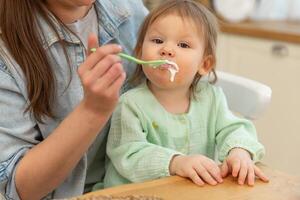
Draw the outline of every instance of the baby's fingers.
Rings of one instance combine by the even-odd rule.
[[[260,179],[265,182],[269,182],[269,178],[256,166],[254,166],[254,171],[256,176]]]
[[[199,165],[194,168],[199,176],[207,183],[211,185],[216,185],[217,183],[217,182],[211,175],[202,165]]]
[[[239,173],[241,166],[240,160],[235,160],[233,164],[232,165],[232,175],[233,177],[237,177]]]
[[[221,171],[217,164],[213,161],[211,159],[211,162],[203,163],[203,165],[209,173],[218,183],[222,183],[223,181],[221,174]]]
[[[196,170],[195,172],[194,170],[190,172],[189,177],[196,185],[203,186],[204,184],[204,183],[197,173],[196,174]]]
[[[252,165],[250,168],[249,166],[247,178],[248,184],[250,186],[254,186],[255,176],[254,168]]]
[[[230,170],[229,171],[229,167],[226,160],[224,160],[221,166],[221,175],[223,178],[227,176]]]
[[[241,163],[241,165],[238,177],[238,184],[243,185],[247,176],[248,172],[248,164],[246,163]]]

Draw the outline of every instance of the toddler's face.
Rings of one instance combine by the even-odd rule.
[[[190,19],[183,20],[181,17],[175,14],[171,14],[161,17],[154,21],[152,25],[148,29],[143,43],[141,56],[143,60],[147,60],[166,59],[175,62],[179,67],[179,72],[176,74],[174,82],[170,82],[170,75],[168,70],[164,68],[153,69],[146,66],[142,68],[146,76],[156,87],[163,88],[170,88],[187,87],[189,88],[196,74],[201,69],[203,62],[203,56],[205,43],[203,35],[196,26],[196,24]]]

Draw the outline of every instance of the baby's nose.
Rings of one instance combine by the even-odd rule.
[[[171,49],[167,48],[162,48],[160,52],[160,55],[163,56],[167,56],[171,57],[175,56],[175,51]]]

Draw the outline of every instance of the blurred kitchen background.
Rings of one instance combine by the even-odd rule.
[[[218,40],[217,59],[217,69],[239,75],[262,82],[272,88],[272,100],[267,110],[259,120],[254,121],[258,132],[258,136],[261,142],[265,145],[267,154],[263,162],[272,168],[287,172],[292,175],[300,176],[300,89],[298,88],[300,85],[300,0],[195,0],[204,4],[208,7],[218,16],[220,23],[220,32]],[[163,0],[144,0],[146,6],[151,9]]]

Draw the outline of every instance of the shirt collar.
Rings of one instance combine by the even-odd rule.
[[[106,44],[107,43],[113,39],[118,37],[119,36],[119,32],[118,28],[123,22],[127,20],[130,15],[130,11],[125,8],[115,4],[110,1],[96,1],[95,3],[96,9],[97,15],[98,13],[99,29],[99,39],[100,45]]]
[[[119,32],[118,28],[123,22],[127,20],[130,15],[130,11],[126,9],[109,1],[104,1],[96,0],[95,4],[98,20],[99,40],[101,45],[105,44],[115,38],[119,37]],[[45,50],[55,43],[59,41],[58,35],[63,40],[69,43],[80,44],[80,40],[72,33],[64,27],[63,28],[50,11],[49,14],[50,18],[54,26],[57,31],[57,34],[52,29],[43,17],[38,17],[38,22],[44,35],[42,38],[42,43]]]

